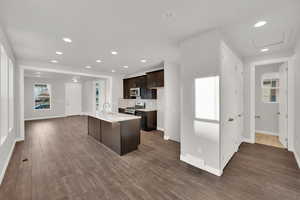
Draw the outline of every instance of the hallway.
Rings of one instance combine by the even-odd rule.
[[[300,174],[293,154],[283,149],[270,147],[258,144],[242,144],[239,151],[233,158],[226,168],[222,177],[215,176],[179,161],[179,155],[180,145],[175,142],[163,140],[161,132],[142,132],[141,144],[138,151],[133,152],[121,157],[87,135],[86,131],[87,119],[79,116],[56,119],[26,122],[26,141],[17,144],[4,181],[0,188],[0,200],[18,200],[31,199],[35,200],[58,199],[150,199],[181,199],[210,200],[214,199],[227,200],[300,200]],[[28,161],[22,162],[26,157]]]

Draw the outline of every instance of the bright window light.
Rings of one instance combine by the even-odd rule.
[[[199,120],[218,121],[219,121],[219,103],[220,105],[219,96],[219,76],[212,76],[214,77],[209,77],[199,78],[195,79],[195,118]]]

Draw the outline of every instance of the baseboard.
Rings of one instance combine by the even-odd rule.
[[[294,156],[298,165],[299,169],[300,167],[300,156],[296,151],[292,152],[294,153]]]
[[[26,121],[39,120],[48,119],[59,118],[66,117],[66,115],[58,115],[56,116],[47,116],[41,117],[27,118],[23,119]]]
[[[253,141],[249,138],[247,138],[243,137],[242,140],[242,142],[253,144],[256,142]]]
[[[169,140],[169,137],[166,135],[164,135],[164,140]]]
[[[12,147],[11,148],[8,156],[6,160],[5,161],[3,169],[0,175],[0,185],[1,185],[3,180],[8,166],[10,161],[15,147],[16,141],[16,139],[13,143]]]
[[[280,134],[272,132],[268,131],[259,130],[255,130],[256,133],[260,133],[270,135],[278,136]]]
[[[207,165],[206,166],[203,159],[200,159],[188,154],[186,155],[181,154],[180,156],[180,160],[189,164],[193,166],[208,172],[217,176],[221,176],[223,172],[222,170],[217,169]]]
[[[24,139],[23,137],[17,137],[15,141],[17,142],[21,142],[25,140]]]
[[[165,132],[164,131],[164,129],[160,127],[157,127],[157,130]]]

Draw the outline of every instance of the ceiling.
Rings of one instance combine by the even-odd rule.
[[[177,62],[179,57],[178,45],[180,41],[198,33],[215,28],[220,28],[228,38],[238,53],[244,57],[253,56],[261,54],[260,49],[266,45],[280,43],[270,48],[270,53],[277,51],[284,51],[293,47],[300,23],[300,0],[228,0],[224,1],[216,0],[191,0],[187,1],[169,0],[158,1],[138,0],[125,1],[111,0],[91,0],[87,1],[61,0],[42,1],[32,0],[21,1],[17,0],[0,0],[0,22],[8,36],[14,51],[19,62],[35,61],[41,63],[49,63],[50,60],[55,59],[59,61],[59,65],[71,66],[75,69],[81,69],[88,65],[92,66],[92,70],[106,73],[116,69],[116,73],[129,74],[152,67],[163,60]],[[253,24],[262,19],[269,21],[266,26],[254,30]],[[70,37],[73,42],[69,44],[62,41],[62,37]],[[62,51],[64,55],[56,55],[55,51]],[[111,55],[112,50],[118,51],[118,55]],[[147,63],[141,63],[140,59],[146,59]],[[101,59],[102,63],[96,63],[96,59]],[[129,66],[126,70],[124,65]]]
[[[33,70],[26,70],[28,69],[24,70],[24,77],[27,78],[45,79],[61,80],[73,82],[74,82],[75,79],[78,82],[82,82],[90,80],[98,80],[101,78],[90,77],[86,76],[82,76],[69,74],[58,73],[52,72],[39,71]]]

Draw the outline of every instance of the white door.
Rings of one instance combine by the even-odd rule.
[[[82,111],[82,107],[81,109],[82,104],[81,100],[82,102],[81,86],[82,88],[81,84],[77,83],[66,83],[65,86],[65,111],[66,115],[80,115]]]
[[[287,76],[287,72],[288,68],[287,63],[285,63],[281,65],[279,69],[279,111],[278,115],[279,125],[279,140],[282,144],[283,146],[287,148],[287,134],[288,112],[288,108],[287,99],[288,95],[287,82],[288,81]]]
[[[240,119],[239,115],[242,114],[240,110],[241,88],[240,89],[241,73],[239,64],[235,61],[227,50],[226,50],[223,56],[221,71],[221,106],[221,131],[222,153],[222,157],[221,162],[222,168],[224,168],[238,149],[238,147],[240,140],[240,135],[239,131],[241,119]]]

